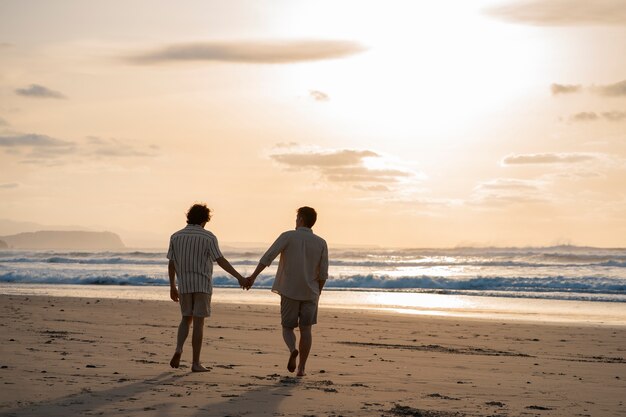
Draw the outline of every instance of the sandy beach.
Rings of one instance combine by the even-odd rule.
[[[179,317],[178,306],[172,302],[1,295],[0,300],[2,336],[0,414],[10,416],[114,415],[119,416],[553,416],[626,416],[626,328],[608,326],[532,323],[407,315],[340,309],[324,309],[320,314],[306,377],[296,378],[286,370],[287,352],[282,341],[278,318],[278,303],[274,306],[229,304],[214,300],[212,316],[207,323],[202,358],[210,373],[190,373],[191,348],[189,339],[179,370],[168,367]]]

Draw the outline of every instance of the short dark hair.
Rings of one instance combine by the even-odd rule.
[[[187,213],[187,223],[190,224],[200,225],[201,224],[209,221],[211,217],[211,210],[204,204],[193,204],[189,209]]]
[[[297,212],[297,216],[303,220],[305,227],[311,228],[316,223],[317,215],[316,211],[313,208],[306,206],[299,208]]]

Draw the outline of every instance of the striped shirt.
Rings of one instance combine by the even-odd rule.
[[[207,293],[212,294],[212,284],[213,262],[223,256],[219,248],[216,236],[199,225],[189,224],[185,228],[178,231],[171,236],[167,258],[175,262],[175,266],[179,293],[183,294],[197,292]]]

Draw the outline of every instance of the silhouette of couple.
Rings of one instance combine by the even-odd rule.
[[[297,376],[304,376],[306,363],[312,344],[312,326],[317,323],[317,314],[319,297],[328,277],[328,251],[326,241],[313,233],[312,228],[317,218],[317,212],[311,207],[302,207],[297,210],[295,229],[282,233],[261,258],[254,272],[246,278],[236,271],[220,251],[216,236],[205,228],[211,217],[211,210],[204,204],[195,204],[187,211],[187,226],[171,236],[167,257],[171,299],[180,304],[182,318],[178,328],[176,349],[170,362],[171,367],[178,368],[186,339],[192,326],[192,372],[207,372],[200,359],[203,336],[204,318],[210,316],[211,306],[213,262],[237,279],[242,289],[250,290],[258,276],[280,254],[279,264],[272,288],[281,298],[281,320],[283,339],[289,350],[288,368],[289,372],[297,371]],[[300,340],[296,349],[296,336],[294,330],[297,326],[300,331]]]

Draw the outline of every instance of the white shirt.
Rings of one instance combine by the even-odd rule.
[[[280,258],[275,280],[271,291],[296,300],[316,300],[320,295],[319,283],[328,280],[328,249],[325,240],[314,234],[310,228],[304,227],[299,227],[295,230],[282,233],[262,257],[260,262],[266,266],[270,266],[273,260],[280,254]]]

